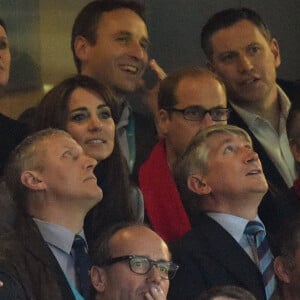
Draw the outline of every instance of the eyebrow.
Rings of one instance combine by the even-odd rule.
[[[72,110],[70,110],[70,113],[83,110],[88,110],[87,107],[80,107],[76,108]],[[101,104],[97,106],[97,110],[98,109],[106,107],[111,108],[106,104]]]
[[[123,30],[119,31],[113,35],[117,37],[119,35],[120,35],[134,36],[134,34],[133,33],[129,31],[128,31]],[[143,41],[148,43],[148,45],[150,45],[150,41],[148,37],[143,36],[141,39]]]

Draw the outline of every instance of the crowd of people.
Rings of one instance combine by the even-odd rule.
[[[276,70],[281,62],[279,44],[256,11],[246,8],[228,8],[209,17],[201,32],[201,47],[207,59],[207,67],[185,66],[168,74],[148,55],[149,39],[143,5],[136,1],[96,0],[83,7],[74,21],[71,37],[71,47],[78,74],[65,79],[44,95],[37,106],[30,109],[25,124],[0,113],[0,299],[7,300],[79,300],[202,300],[206,299],[283,300],[300,299],[300,182],[299,176],[300,152],[300,83],[276,79]],[[0,19],[0,96],[8,82],[11,59],[6,24]],[[138,92],[148,112],[142,115],[129,101]],[[157,78],[150,91],[142,77],[149,67]]]

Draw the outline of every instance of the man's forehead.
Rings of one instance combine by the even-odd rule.
[[[212,34],[210,40],[214,49],[217,45],[220,50],[233,49],[239,45],[241,45],[245,47],[249,44],[257,42],[258,40],[262,42],[268,42],[266,37],[257,25],[248,20],[241,20],[227,27],[221,28]]]
[[[251,143],[246,136],[245,136],[241,133],[228,132],[224,131],[225,132],[216,132],[212,134],[208,137],[208,142],[210,145],[215,144],[216,144],[219,146],[238,140],[240,141],[241,140],[247,143]]]
[[[62,149],[65,148],[80,148],[79,144],[71,137],[66,135],[60,134],[55,134],[57,135],[52,135],[46,138],[40,142],[40,147],[42,147],[46,149],[46,150],[50,150],[50,152],[52,152],[58,148]],[[55,147],[51,147],[53,146],[54,143],[55,145]]]
[[[131,226],[126,228],[125,228],[118,231],[114,234],[110,241],[110,247],[112,254],[120,255],[124,255],[135,254],[148,256],[149,251],[147,245],[144,246],[145,243],[148,242],[156,249],[162,249],[163,252],[167,247],[164,241],[151,230],[143,226]],[[168,249],[166,252],[168,253]],[[153,251],[153,249],[150,250]]]
[[[111,11],[103,12],[98,22],[98,32],[102,32],[107,30],[118,31],[126,31],[132,33],[138,32],[142,31],[146,38],[148,38],[148,34],[146,25],[144,21],[137,13],[130,9],[126,8],[119,8]]]

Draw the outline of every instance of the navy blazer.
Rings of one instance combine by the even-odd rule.
[[[28,216],[23,216],[16,227],[16,231],[1,236],[0,243],[0,277],[3,281],[7,289],[2,292],[0,288],[1,300],[19,299],[26,300],[76,300],[65,275],[52,252],[42,237],[34,221]],[[10,298],[13,294],[16,298]]]
[[[173,300],[192,300],[197,298],[201,292],[210,288],[222,285],[236,285],[250,291],[259,300],[265,300],[265,291],[262,276],[258,268],[253,262],[247,254],[226,230],[211,218],[205,214],[200,214],[193,225],[193,228],[180,240],[170,244],[170,248],[173,259],[180,267],[174,279],[170,281],[170,287],[168,299]]]

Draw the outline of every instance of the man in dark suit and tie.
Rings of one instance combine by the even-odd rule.
[[[174,261],[180,265],[177,276],[171,284],[169,299],[196,299],[201,292],[212,287],[224,285],[236,285],[248,290],[255,295],[257,299],[269,299],[276,289],[276,284],[273,269],[273,258],[269,248],[264,226],[257,214],[257,209],[268,187],[258,155],[253,149],[250,137],[243,129],[230,125],[215,125],[199,132],[194,138],[176,168],[176,176],[182,199],[191,217],[192,229],[180,240],[172,244],[170,248]]]
[[[209,67],[221,77],[225,84],[228,96],[229,106],[232,110],[228,123],[241,127],[248,132],[253,142],[254,149],[259,155],[270,190],[266,195],[259,208],[259,214],[269,231],[275,232],[280,228],[279,224],[289,216],[289,208],[284,200],[276,201],[288,192],[288,188],[292,186],[297,176],[293,157],[290,150],[286,130],[286,121],[291,102],[299,101],[300,83],[289,83],[285,81],[276,81],[276,70],[281,62],[280,52],[278,42],[272,35],[269,29],[260,16],[253,10],[246,8],[230,8],[217,13],[208,20],[202,30],[201,37],[201,46],[207,58]]]
[[[84,218],[88,211],[102,199],[102,191],[97,184],[97,181],[93,171],[97,161],[86,155],[76,141],[66,132],[53,129],[46,129],[26,138],[14,151],[7,165],[5,180],[19,211],[15,231],[2,236],[0,242],[0,280],[3,284],[0,293],[0,300],[20,299],[27,300],[65,300],[88,299],[89,293],[89,284],[88,271],[89,265],[83,226]]]

